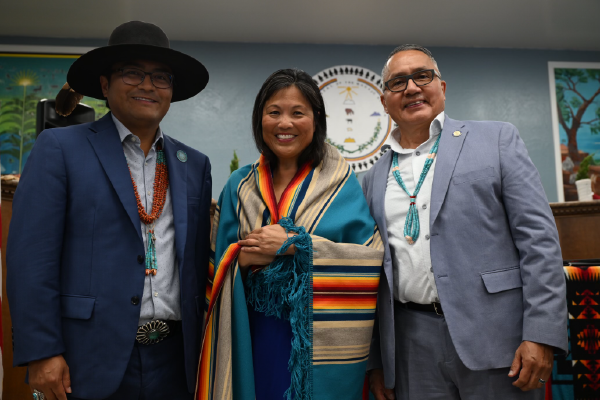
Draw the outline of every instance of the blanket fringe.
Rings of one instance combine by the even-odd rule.
[[[310,295],[312,290],[310,278],[312,267],[312,239],[303,227],[296,227],[290,218],[285,217],[278,222],[287,232],[291,231],[297,233],[286,241],[278,251],[278,255],[284,254],[293,243],[296,249],[294,256],[279,256],[267,267],[249,275],[246,281],[246,290],[247,302],[253,306],[256,311],[282,319],[289,320],[292,330],[292,348],[288,365],[288,369],[291,374],[291,385],[284,395],[288,400],[312,400],[312,382],[310,378],[312,337],[311,332],[311,312]]]

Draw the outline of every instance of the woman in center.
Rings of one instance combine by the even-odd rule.
[[[361,399],[374,317],[383,250],[379,232],[371,216],[358,181],[345,159],[334,147],[326,143],[326,111],[318,86],[308,74],[295,68],[274,72],[264,83],[256,98],[252,118],[253,135],[260,157],[258,161],[233,172],[220,196],[213,223],[211,250],[210,282],[207,291],[206,327],[203,339],[196,398],[247,400]]]

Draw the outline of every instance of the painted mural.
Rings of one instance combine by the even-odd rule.
[[[578,200],[577,194],[576,181],[587,178],[591,179],[594,198],[600,197],[600,64],[580,63],[551,63],[551,79],[554,78],[553,108],[555,137],[557,134],[559,146],[555,151],[559,152],[561,173],[558,180],[563,192],[564,200],[569,201]]]
[[[35,140],[36,132],[36,105],[42,99],[54,99],[65,82],[68,68],[79,55],[0,53],[0,165],[2,174],[21,174]],[[97,119],[105,115],[108,110],[103,101],[85,97],[82,102],[94,108]]]

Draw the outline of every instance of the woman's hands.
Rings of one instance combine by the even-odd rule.
[[[238,241],[238,245],[242,246],[241,250],[238,256],[238,263],[242,270],[243,278],[245,278],[249,267],[253,265],[269,265],[275,258],[277,252],[288,238],[296,234],[292,232],[286,233],[284,228],[278,224],[261,227],[253,231],[243,240]],[[291,245],[284,255],[293,255],[295,252],[295,246]]]
[[[286,240],[291,236],[296,235],[294,232],[286,233],[284,228],[280,225],[276,224],[262,227],[253,231],[243,240],[238,241],[238,245],[242,246],[242,252],[254,254],[260,254],[273,256],[269,263],[273,260],[277,252]],[[293,245],[286,251],[285,255],[293,255],[295,252],[295,248]]]

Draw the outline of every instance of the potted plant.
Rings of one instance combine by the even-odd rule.
[[[578,195],[579,201],[588,201],[593,199],[591,185],[591,180],[589,176],[589,167],[593,160],[593,154],[590,154],[583,159],[580,164],[576,177],[576,184]]]
[[[234,149],[233,156],[233,157],[230,164],[230,175],[239,168],[239,160],[235,150]]]

